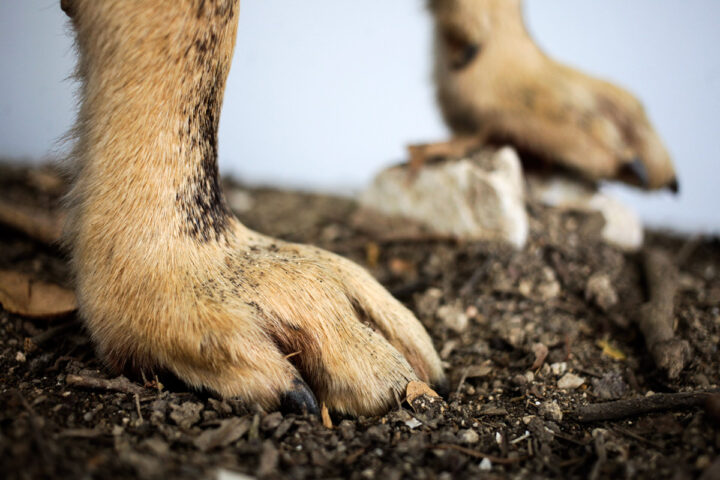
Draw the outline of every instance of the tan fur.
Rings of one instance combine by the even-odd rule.
[[[154,371],[169,370],[187,383],[273,410],[297,378],[304,378],[320,401],[335,411],[353,414],[376,414],[388,409],[411,379],[440,382],[444,375],[430,338],[412,313],[391,297],[366,271],[346,259],[313,247],[281,242],[248,230],[230,214],[218,183],[216,162],[217,122],[235,40],[238,11],[238,0],[68,0],[62,5],[72,18],[80,56],[81,104],[76,130],[75,169],[68,233],[81,312],[100,354],[114,370]]]
[[[637,158],[644,166],[648,176],[642,186],[652,189],[675,185],[676,175],[670,157],[647,118],[641,105],[631,94],[613,84],[594,78],[553,61],[539,49],[527,33],[522,19],[522,4],[520,0],[430,0],[430,8],[435,22],[435,75],[438,99],[445,121],[457,136],[477,136],[489,142],[508,142],[533,155],[575,170],[594,180],[615,178],[632,183],[641,183],[641,179],[626,168]]]

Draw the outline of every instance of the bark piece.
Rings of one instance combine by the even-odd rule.
[[[8,270],[0,270],[0,302],[4,309],[12,313],[35,318],[51,318],[69,314],[77,309],[77,302],[74,292],[55,284],[34,280],[29,274]]]
[[[55,243],[60,239],[65,218],[64,213],[53,212],[17,205],[0,198],[0,223],[4,224],[22,232],[34,239],[46,244],[51,244]]]

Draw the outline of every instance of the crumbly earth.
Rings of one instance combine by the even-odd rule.
[[[139,394],[83,388],[68,384],[68,375],[112,378],[95,355],[89,338],[73,316],[35,321],[0,310],[0,470],[7,479],[54,478],[231,478],[239,473],[258,478],[445,479],[484,476],[491,478],[695,478],[710,469],[720,454],[720,430],[717,415],[698,407],[664,411],[622,420],[583,424],[573,420],[572,410],[587,403],[644,396],[649,392],[674,392],[717,389],[720,384],[720,240],[649,232],[646,244],[665,249],[678,264],[680,285],[676,301],[677,335],[691,343],[692,359],[677,380],[670,381],[655,368],[635,323],[638,308],[646,299],[640,255],[627,255],[598,241],[599,218],[558,212],[531,204],[531,236],[524,251],[489,243],[456,243],[417,232],[397,236],[379,218],[372,230],[361,226],[356,204],[347,198],[245,187],[226,181],[229,203],[247,226],[287,240],[313,243],[348,257],[365,266],[421,319],[433,338],[450,374],[451,391],[445,402],[415,401],[378,418],[333,418],[334,428],[326,428],[319,418],[260,412],[175,385],[134,382]],[[30,272],[36,277],[71,286],[66,256],[57,248],[42,244],[0,225],[0,268]],[[52,209],[63,189],[37,170],[0,166],[0,197]],[[540,343],[549,350],[541,367],[532,369]]]

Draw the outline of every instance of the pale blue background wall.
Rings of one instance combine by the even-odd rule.
[[[430,77],[430,25],[421,0],[243,0],[240,18],[240,31],[221,124],[220,139],[221,169],[249,181],[340,191],[358,190],[380,167],[402,158],[406,142],[442,139],[446,133],[435,107]],[[720,232],[719,114],[720,100],[720,1],[710,0],[526,0],[526,10],[530,29],[541,45],[555,57],[618,82],[639,95],[677,162],[683,193],[678,200],[666,194],[639,195],[622,188],[619,194],[638,209],[649,223],[688,230]],[[72,81],[63,80],[71,73],[74,58],[59,0],[0,0],[0,155],[38,160],[52,155],[56,141],[71,125],[73,113]]]

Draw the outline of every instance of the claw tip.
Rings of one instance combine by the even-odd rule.
[[[314,415],[319,414],[319,409],[317,401],[313,393],[307,384],[303,381],[299,379],[294,379],[293,384],[291,389],[284,393],[281,403],[280,410],[284,413],[296,413],[301,414],[308,413]]]

